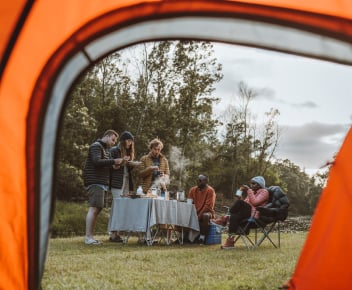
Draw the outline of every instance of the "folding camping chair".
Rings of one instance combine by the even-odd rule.
[[[259,218],[255,218],[251,217],[243,221],[240,225],[236,234],[235,243],[240,239],[243,241],[247,248],[256,248],[260,246],[266,238],[275,248],[279,248],[281,245],[280,227],[280,223],[286,219],[288,215],[289,201],[286,194],[282,190],[279,186],[272,186],[268,188],[269,194],[269,202],[266,206],[262,207],[256,207],[260,214]],[[277,230],[277,242],[274,242],[270,235],[270,234],[276,230]],[[254,241],[252,239],[249,235],[250,229],[254,229],[255,232]],[[258,240],[258,233],[262,235]]]

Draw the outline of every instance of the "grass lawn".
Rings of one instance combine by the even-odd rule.
[[[281,240],[281,248],[276,249],[266,241],[256,250],[248,250],[240,240],[234,250],[221,250],[219,245],[205,245],[187,244],[182,246],[177,244],[148,246],[137,243],[137,237],[131,237],[128,244],[114,243],[109,243],[106,235],[95,237],[105,242],[101,245],[84,245],[83,237],[63,238],[51,239],[42,282],[42,289],[242,289],[277,289],[290,278],[294,270],[306,236],[306,232],[297,232],[295,233],[282,233]],[[221,239],[226,240],[226,234]]]

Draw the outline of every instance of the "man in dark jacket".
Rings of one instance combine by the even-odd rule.
[[[86,227],[85,244],[92,244],[96,245],[102,243],[94,238],[93,233],[95,224],[98,215],[104,206],[104,197],[105,193],[108,189],[109,184],[110,168],[113,166],[121,165],[127,161],[121,158],[113,159],[110,155],[109,148],[115,144],[119,136],[114,130],[107,130],[104,134],[102,138],[90,145],[89,150],[84,169],[84,184],[87,190],[89,197],[89,207],[86,219]]]

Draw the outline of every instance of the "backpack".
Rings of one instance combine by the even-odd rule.
[[[282,221],[286,219],[288,215],[288,211],[289,205],[290,205],[289,200],[285,192],[278,186],[271,186],[268,188],[269,194],[270,197],[271,195],[271,202],[265,206],[268,208],[274,208],[278,209],[276,216],[278,220]]]
[[[290,205],[289,200],[285,192],[278,186],[271,186],[267,188],[267,189],[269,193],[269,203],[267,204],[263,207],[259,207],[257,208],[260,212],[262,218],[269,217],[273,218],[277,220],[283,221],[287,218],[289,205]]]

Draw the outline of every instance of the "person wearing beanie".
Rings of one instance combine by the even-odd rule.
[[[261,176],[255,176],[250,181],[250,188],[246,185],[241,185],[241,190],[247,197],[243,200],[239,199],[235,201],[233,205],[229,210],[230,214],[229,219],[229,224],[228,237],[224,244],[220,247],[223,249],[234,249],[234,240],[238,227],[242,221],[250,217],[257,218],[259,217],[259,211],[256,211],[256,207],[267,205],[269,197],[269,193],[265,186],[265,179]],[[212,223],[218,224],[217,220],[212,220]]]
[[[134,137],[131,132],[127,131],[123,131],[125,132],[121,133],[119,140],[121,142],[126,140],[130,140],[134,141]]]
[[[261,188],[265,188],[265,179],[261,176],[255,176],[257,177],[253,177],[251,180],[251,182],[254,182],[258,184]]]
[[[128,195],[130,191],[133,191],[133,184],[131,172],[132,170],[137,164],[136,162],[133,162],[135,156],[134,141],[134,137],[130,131],[124,131],[120,136],[118,145],[111,148],[110,153],[113,158],[121,158],[125,161],[121,165],[112,167],[114,168],[111,170],[110,181],[110,189],[113,197],[108,228],[110,235],[110,242],[123,242],[123,239],[120,237],[119,232],[112,228],[112,222],[117,214],[114,211],[114,203],[118,202],[118,198],[125,195]]]

